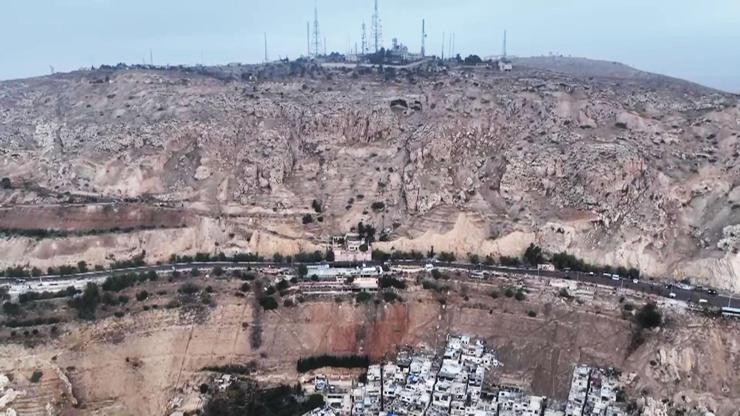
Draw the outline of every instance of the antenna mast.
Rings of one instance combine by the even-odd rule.
[[[364,55],[367,53],[368,47],[367,37],[366,30],[366,25],[364,21],[363,20],[362,26],[361,47],[361,54]]]
[[[314,30],[313,34],[314,38],[314,57],[318,57],[320,53],[320,49],[321,45],[319,27],[318,15],[317,2],[314,11]]]
[[[268,56],[267,37],[267,35],[265,31],[264,33],[264,63],[266,63],[269,61]]]
[[[311,54],[310,49],[310,24],[307,20],[306,25],[306,30],[307,50],[307,55],[309,58]]]
[[[374,52],[378,52],[382,46],[382,31],[381,22],[378,11],[378,0],[374,0],[374,12],[372,16],[372,29],[374,45]]]
[[[441,58],[443,61],[444,59],[445,41],[445,32],[443,32],[442,41]]]
[[[425,27],[425,21],[426,20],[422,19],[422,31],[421,50],[421,56],[422,58],[425,57],[425,40],[426,36]]]
[[[504,60],[507,56],[507,33],[505,29],[504,33],[503,42],[503,50],[502,50]]]

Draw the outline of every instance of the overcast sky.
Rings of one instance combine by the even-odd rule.
[[[508,52],[519,57],[552,53],[618,61],[645,70],[674,76],[740,93],[740,0],[379,0],[385,45],[395,36],[413,51],[420,49],[422,17],[426,19],[428,53],[440,53],[443,33],[455,32],[455,50],[463,55],[474,53],[484,56],[500,54],[504,28],[508,31]],[[293,58],[306,53],[306,22],[313,19],[314,0],[0,0],[0,79],[14,79],[49,73],[50,64],[58,71],[68,71],[84,66],[148,61],[151,48],[155,64],[177,64],[245,62],[262,62],[264,55],[263,33],[267,32],[270,59],[287,56]],[[320,28],[328,49],[343,52],[360,40],[362,22],[370,23],[373,0],[318,0]]]

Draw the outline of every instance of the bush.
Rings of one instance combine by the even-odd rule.
[[[372,299],[372,295],[370,293],[364,292],[359,292],[355,297],[356,302],[359,303],[366,303]]]
[[[489,294],[493,299],[497,299],[500,295],[498,291],[494,289]]]
[[[385,204],[384,203],[380,201],[376,201],[371,204],[371,208],[375,211],[380,211],[384,210],[385,206]]]
[[[245,282],[241,285],[239,290],[242,292],[248,292],[251,290],[251,286],[250,284]]]
[[[431,275],[435,280],[439,280],[439,279],[444,277],[441,272],[437,269],[432,269],[431,274]]]
[[[39,370],[35,370],[32,374],[30,378],[30,382],[34,383],[38,383],[41,379],[43,375],[43,372]]]
[[[328,355],[323,355],[298,359],[297,370],[300,373],[304,373],[316,369],[324,367],[347,368],[367,368],[370,363],[368,356],[364,355],[336,356]]]
[[[17,315],[21,312],[21,308],[19,304],[10,302],[4,302],[3,305],[3,312],[8,315]]]
[[[2,177],[4,178],[0,179],[0,188],[5,189],[11,189],[12,185],[11,180],[7,177]]]
[[[111,291],[118,292],[127,288],[133,286],[137,283],[138,277],[132,273],[130,274],[116,275],[108,277],[101,286],[104,291]]]
[[[561,288],[558,294],[558,296],[563,298],[570,299],[571,297],[571,296],[566,288]]]
[[[504,292],[504,295],[509,298],[513,297],[514,295],[514,291],[510,288],[506,288]]]
[[[220,266],[216,266],[213,270],[214,275],[218,277],[222,276],[224,273],[224,269]]]
[[[514,296],[517,301],[521,301],[525,299],[526,296],[522,290],[518,290]]]
[[[272,297],[268,296],[264,296],[259,298],[259,303],[265,311],[277,309],[278,308],[278,304],[276,300]]]
[[[394,303],[392,302],[398,301],[402,301],[402,299],[399,295],[394,292],[390,290],[386,290],[382,292],[382,297],[385,302]]]
[[[315,212],[317,213],[321,213],[322,211],[322,204],[320,200],[314,199],[311,205]]]
[[[378,279],[378,284],[380,288],[388,288],[392,287],[401,290],[406,289],[407,285],[406,285],[405,281],[397,279],[393,277],[387,276],[383,276]]]
[[[194,267],[193,267],[190,272],[192,277],[196,277],[200,275],[200,272],[198,268]]]
[[[502,266],[513,267],[519,266],[520,262],[518,258],[514,257],[506,256],[500,256],[499,261]]]
[[[523,257],[524,262],[530,265],[535,266],[539,264],[544,263],[544,258],[542,250],[540,247],[532,243],[531,243],[525,251]]]
[[[91,320],[95,318],[95,311],[100,300],[100,293],[97,285],[93,283],[87,283],[83,294],[70,300],[70,304],[73,308],[77,309],[79,318]]]
[[[445,262],[454,262],[456,259],[454,253],[448,252],[440,252],[438,256],[438,260]]]
[[[309,214],[305,214],[302,218],[302,222],[304,225],[311,224],[313,221],[313,217]]]
[[[647,329],[654,328],[660,326],[662,322],[662,315],[654,303],[648,303],[643,306],[638,312],[635,317],[636,320],[640,327]]]
[[[187,282],[189,283],[185,283],[178,288],[178,292],[182,294],[188,295],[192,295],[197,293],[200,291],[200,287],[197,285],[193,283]]]
[[[147,291],[143,290],[136,294],[136,297],[137,301],[144,301],[149,297],[149,293]]]
[[[536,317],[537,315],[537,313],[535,311],[531,310],[530,309],[527,313],[528,316],[531,317]]]

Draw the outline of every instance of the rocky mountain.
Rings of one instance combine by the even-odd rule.
[[[148,261],[164,261],[173,253],[255,251],[267,255],[319,249],[331,234],[346,232],[360,221],[374,225],[385,240],[373,246],[385,250],[455,251],[458,255],[520,255],[532,241],[550,253],[566,251],[594,263],[636,267],[656,278],[686,278],[723,288],[740,289],[740,111],[739,97],[678,80],[626,70],[600,72],[598,64],[583,72],[566,70],[582,64],[543,65],[540,58],[503,75],[491,68],[423,65],[404,69],[324,68],[304,62],[212,68],[106,68],[0,83],[0,176],[10,179],[0,194],[0,228],[6,230],[0,244],[0,266],[26,264],[43,268],[85,260],[90,264],[103,264],[144,252]],[[55,229],[54,235],[28,235],[28,229]]]

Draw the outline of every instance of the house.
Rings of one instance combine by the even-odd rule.
[[[341,262],[363,262],[372,260],[370,244],[366,244],[359,234],[355,233],[348,233],[342,236],[333,236],[331,242],[331,248],[334,255],[334,260]]]

